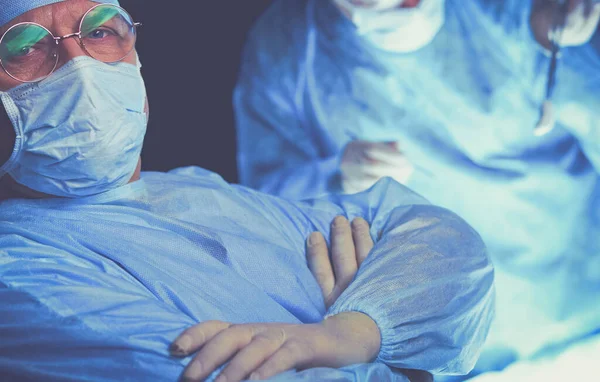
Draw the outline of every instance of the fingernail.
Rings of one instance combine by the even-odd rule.
[[[308,243],[306,243],[310,246],[317,244],[320,238],[320,234],[318,232],[314,232],[310,234],[308,238]]]
[[[361,228],[366,225],[368,226],[368,222],[365,219],[361,217],[356,217],[352,222],[351,224],[352,228],[356,229],[357,228]]]
[[[341,216],[337,216],[333,221],[332,225],[334,228],[343,227],[347,225],[348,224],[348,220],[345,217]]]
[[[170,350],[172,354],[179,355],[183,355],[188,354],[189,351],[192,344],[192,338],[188,335],[183,335],[183,336],[177,339],[171,346]]]
[[[257,373],[252,373],[249,378],[249,380],[260,380],[260,375]]]
[[[193,361],[188,367],[186,371],[185,372],[185,379],[192,380],[199,380],[202,375],[203,369],[203,367],[200,361]]]

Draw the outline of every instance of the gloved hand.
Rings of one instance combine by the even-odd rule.
[[[571,0],[570,7],[570,11],[567,17],[565,27],[559,42],[562,47],[583,45],[589,41],[595,32],[600,20],[600,3],[596,3],[592,0]]]
[[[357,7],[366,8],[379,11],[386,10],[399,7],[412,8],[419,4],[420,0],[337,0],[337,2],[342,4],[345,2]]]
[[[563,47],[583,45],[589,41],[595,32],[600,20],[600,3],[596,0],[568,0],[568,13],[566,17],[564,29],[558,34],[554,31],[553,26],[556,20],[557,14],[561,6],[557,0],[535,0],[530,22],[535,36],[539,43],[547,50],[551,50],[551,42],[555,37],[558,41],[560,46]]]
[[[390,177],[401,183],[406,183],[414,171],[413,167],[399,149],[397,142],[371,142],[358,140],[351,142],[345,147],[341,162],[342,184],[342,188],[345,193],[355,193],[363,191],[370,187],[383,177]]]

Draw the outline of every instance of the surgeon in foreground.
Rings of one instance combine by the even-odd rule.
[[[363,194],[293,203],[228,184],[215,174],[194,167],[166,173],[140,173],[140,154],[147,121],[146,93],[134,47],[137,25],[116,1],[0,0],[0,112],[0,361],[1,380],[176,380],[182,375],[187,380],[239,381],[243,379],[328,380],[417,381],[422,375],[405,369],[444,374],[464,374],[473,367],[487,332],[493,310],[493,271],[479,236],[459,217],[426,201],[388,178]]]

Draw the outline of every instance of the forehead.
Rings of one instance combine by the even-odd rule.
[[[68,28],[70,30],[77,27],[84,14],[91,8],[100,3],[89,0],[66,0],[33,9],[13,19],[6,24],[0,27],[0,35],[13,25],[23,22],[34,22],[44,26],[52,31],[55,27],[62,28]],[[27,2],[27,0],[19,0]]]

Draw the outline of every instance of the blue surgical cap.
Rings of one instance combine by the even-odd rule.
[[[0,27],[13,19],[33,9],[62,1],[69,1],[67,0],[0,0]],[[118,0],[91,0],[100,3],[107,3],[117,5],[119,5]]]

